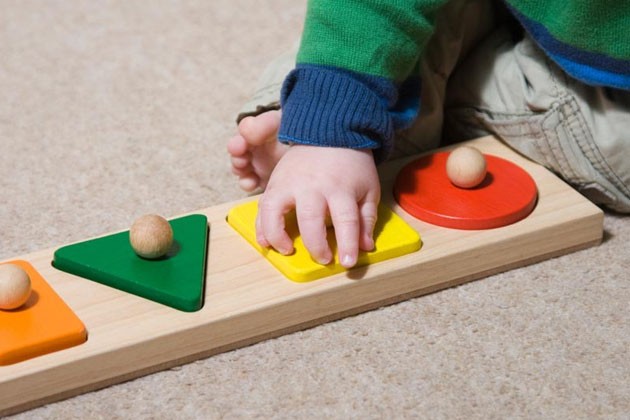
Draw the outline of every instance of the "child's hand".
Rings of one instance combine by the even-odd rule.
[[[325,219],[330,214],[335,231],[340,261],[342,265],[349,268],[356,264],[359,249],[369,251],[374,248],[373,231],[377,216],[377,208],[380,197],[380,184],[371,150],[362,150],[301,145],[294,145],[288,150],[275,167],[265,191],[259,202],[259,209],[256,224],[257,240],[261,246],[272,247],[284,254],[293,253],[293,244],[284,227],[284,215],[295,208],[300,232],[304,243],[314,260],[322,264],[328,264],[333,256],[327,241]]]

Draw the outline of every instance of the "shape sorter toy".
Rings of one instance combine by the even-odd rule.
[[[492,137],[467,142],[484,153],[511,162],[530,176],[536,187],[535,204],[519,219],[492,229],[462,229],[443,226],[415,217],[394,199],[394,184],[401,169],[422,157],[416,156],[387,163],[380,168],[383,196],[381,206],[398,217],[421,238],[422,248],[397,257],[332,274],[313,281],[299,283],[290,280],[265,258],[226,221],[230,210],[244,203],[255,201],[256,197],[218,205],[194,212],[206,217],[209,226],[202,307],[192,312],[185,312],[140,296],[56,269],[52,264],[55,250],[45,250],[18,257],[31,265],[81,321],[87,331],[88,340],[81,344],[0,367],[0,415],[12,413],[208,356],[424,294],[597,244],[601,241],[603,232],[603,212],[547,170],[516,153]]]

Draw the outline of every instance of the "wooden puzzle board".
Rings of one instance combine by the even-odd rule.
[[[544,168],[521,157],[490,136],[470,143],[485,153],[491,153],[515,162],[531,174],[539,188],[539,200],[533,212],[521,222],[500,228],[480,231],[463,231],[439,227],[422,222],[408,215],[392,202],[391,185],[399,169],[413,157],[389,163],[381,168],[384,201],[421,234],[423,245],[419,252],[308,283],[294,283],[283,277],[225,222],[226,213],[238,202],[227,203],[195,212],[206,215],[210,226],[204,307],[199,312],[185,313],[54,269],[51,265],[54,248],[13,258],[27,260],[35,267],[84,323],[88,331],[88,341],[82,345],[0,368],[0,416],[13,413],[218,353],[424,294],[597,244],[602,240],[604,213]]]

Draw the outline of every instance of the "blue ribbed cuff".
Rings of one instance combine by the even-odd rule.
[[[394,134],[394,123],[388,108],[392,102],[396,102],[398,92],[395,84],[387,79],[373,76],[360,76],[344,70],[312,65],[299,65],[286,78],[281,94],[282,119],[278,137],[281,142],[334,147],[353,148],[374,148],[377,161],[381,160],[388,154]]]

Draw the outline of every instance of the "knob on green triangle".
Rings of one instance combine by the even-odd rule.
[[[173,231],[173,247],[163,258],[153,260],[145,259],[137,255],[132,248],[129,241],[129,231],[122,232],[65,246],[57,250],[54,254],[53,266],[60,270],[104,284],[135,295],[184,311],[191,312],[199,310],[203,305],[208,232],[207,218],[203,215],[196,214],[174,219],[169,221]]]

